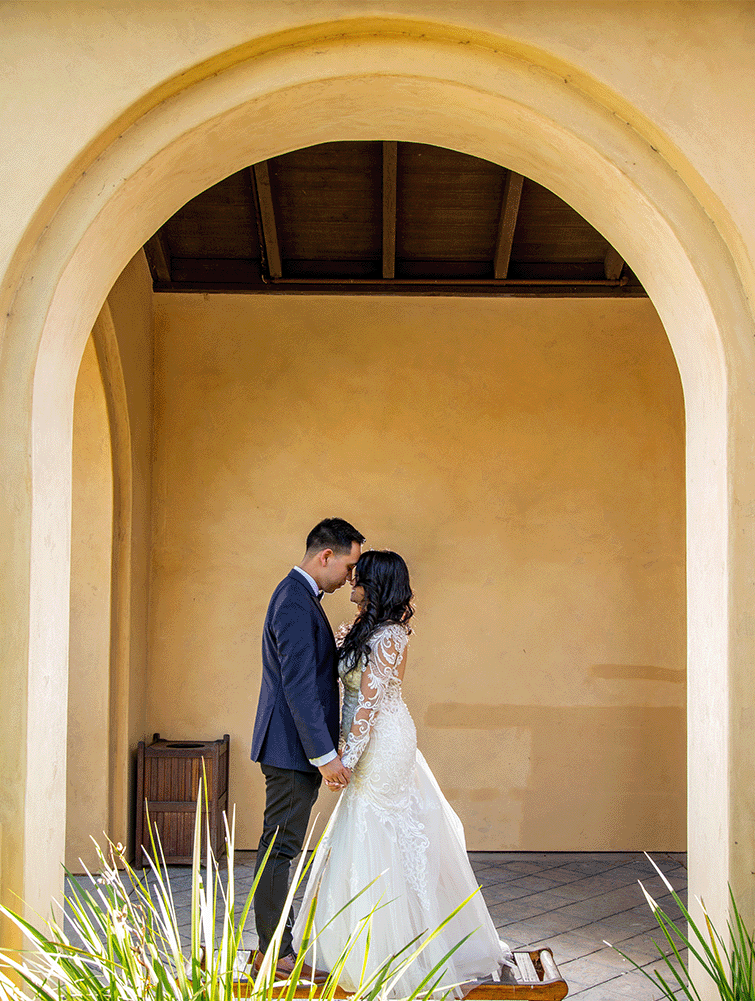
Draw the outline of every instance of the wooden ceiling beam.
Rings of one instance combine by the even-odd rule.
[[[610,245],[606,254],[604,262],[604,271],[606,279],[611,280],[620,280],[625,262],[619,253]]]
[[[508,272],[524,177],[519,174],[509,170],[506,177],[502,196],[494,261],[494,279],[507,279]]]
[[[628,265],[597,231],[553,194],[530,181],[524,196],[522,175],[448,151],[402,142],[402,201],[397,198],[398,142],[383,142],[332,144],[252,165],[194,199],[148,241],[145,247],[155,287],[162,291],[234,288],[251,292],[278,291],[284,283],[292,293],[357,290],[361,293],[398,294],[402,287],[414,294],[476,294],[485,287],[497,294],[580,294],[644,294]],[[289,256],[283,276],[283,249]],[[611,286],[630,286],[621,293]]]
[[[387,279],[393,279],[395,275],[397,216],[397,141],[383,141],[382,146],[382,278]]]
[[[162,230],[158,230],[147,242],[144,247],[146,256],[155,280],[164,283],[170,283],[172,279],[171,270],[171,253],[166,237]]]
[[[646,298],[647,294],[641,286],[607,281],[576,282],[500,281],[439,282],[374,280],[370,281],[308,281],[293,279],[286,279],[274,283],[261,281],[257,284],[246,282],[217,282],[211,280],[163,283],[155,282],[154,292],[184,292],[210,294],[288,294],[410,296],[481,296],[566,298],[579,297]]]
[[[462,261],[398,261],[397,265],[400,275],[391,279],[382,279],[378,260],[348,261],[325,260],[311,261],[295,260],[288,264],[286,278],[277,279],[275,285],[290,283],[310,286],[361,284],[379,287],[384,284],[401,285],[448,286],[477,284],[493,287],[505,285],[573,286],[583,284],[609,287],[628,284],[628,279],[609,280],[602,277],[602,262],[584,263],[566,263],[556,266],[552,262],[528,263],[517,262],[507,279],[494,280],[489,273],[489,263]],[[273,284],[262,271],[260,260],[232,258],[188,258],[172,257],[171,278],[173,283],[201,282],[247,284],[271,288]]]
[[[261,236],[261,249],[270,277],[277,279],[282,277],[282,265],[274,203],[272,193],[268,161],[263,161],[252,166],[250,170],[255,198],[255,206],[258,213],[258,226]]]

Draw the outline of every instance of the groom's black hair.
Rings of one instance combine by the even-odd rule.
[[[349,552],[355,542],[361,545],[366,539],[351,524],[341,518],[329,518],[321,521],[313,528],[307,537],[306,544],[306,553],[320,552],[325,549],[331,549],[337,553]]]

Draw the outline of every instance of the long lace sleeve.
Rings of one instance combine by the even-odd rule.
[[[396,626],[392,626],[372,636],[370,643],[372,651],[363,666],[357,707],[349,734],[344,745],[341,757],[344,765],[352,770],[369,743],[370,736],[389,685],[396,676],[396,669],[401,662],[408,638],[403,628]]]

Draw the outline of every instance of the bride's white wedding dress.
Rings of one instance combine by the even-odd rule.
[[[416,728],[403,700],[399,672],[409,638],[404,626],[386,623],[370,637],[371,654],[359,664],[341,662],[339,669],[344,689],[341,735],[343,763],[353,771],[350,783],[341,795],[311,867],[306,893],[293,931],[295,949],[299,949],[313,894],[319,886],[315,923],[317,968],[331,970],[361,918],[380,902],[385,905],[374,914],[367,966],[368,975],[417,936],[435,929],[478,886],[468,860],[462,824],[444,797],[416,743]],[[393,997],[407,997],[451,947],[472,931],[471,937],[448,959],[442,983],[449,984],[498,975],[502,963],[511,955],[500,940],[481,895],[477,893],[420,955],[392,990]],[[356,989],[362,975],[366,937],[364,933],[347,961],[338,983],[347,991]],[[326,926],[333,916],[378,876],[373,886]]]

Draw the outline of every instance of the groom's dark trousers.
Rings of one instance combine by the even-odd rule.
[[[309,760],[321,758],[338,747],[339,707],[337,680],[337,650],[332,630],[316,595],[304,577],[293,569],[274,591],[265,619],[262,644],[262,679],[250,757],[259,762],[267,784],[263,830],[257,853],[258,869],[271,842],[274,846],[254,896],[254,910],[260,950],[266,951],[281,916],[288,890],[290,862],[301,851],[311,811],[321,783],[321,773]],[[294,913],[289,912],[279,952],[280,957],[293,953],[291,934]]]

